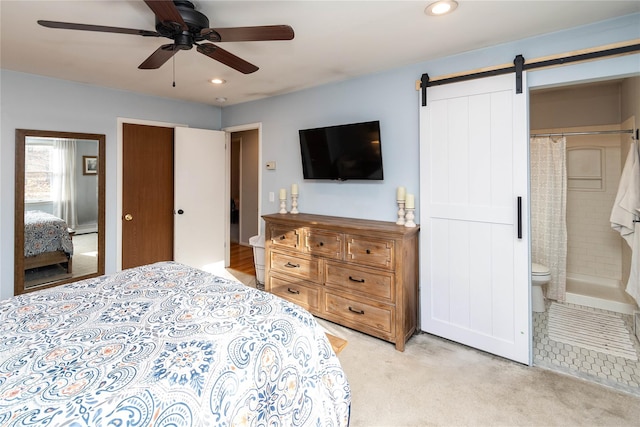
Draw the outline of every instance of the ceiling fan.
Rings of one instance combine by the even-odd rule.
[[[138,69],[157,69],[170,59],[180,50],[190,50],[194,44],[199,52],[244,74],[248,74],[258,71],[258,67],[229,52],[210,42],[270,41],[275,40],[290,40],[294,38],[294,31],[289,25],[280,25],[219,28],[209,28],[209,20],[205,15],[196,10],[192,2],[185,0],[144,0],[156,17],[156,31],[141,30],[116,27],[39,20],[38,24],[50,28],[139,35],[145,37],[165,37],[173,40],[173,43],[162,45],[143,62],[139,65]]]

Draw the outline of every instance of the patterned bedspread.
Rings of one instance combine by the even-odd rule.
[[[0,302],[0,426],[37,426],[229,426],[258,425],[281,426],[343,426],[349,423],[350,389],[345,375],[323,331],[307,311],[270,294],[174,262],[164,262],[14,297]]]
[[[25,226],[25,240],[24,257],[34,256],[46,252],[63,251],[71,255],[73,254],[73,244],[66,222],[56,216],[40,211],[25,211],[25,218],[24,222]]]

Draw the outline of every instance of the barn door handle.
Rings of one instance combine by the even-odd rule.
[[[522,197],[518,195],[517,200],[517,235],[518,239],[522,239]]]

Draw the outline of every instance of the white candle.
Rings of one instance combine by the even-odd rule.
[[[401,187],[403,186],[397,188],[397,195],[396,200],[399,201],[405,201],[405,196],[406,192],[405,187]]]
[[[291,189],[291,194],[294,195],[298,195],[298,188],[297,184],[292,184]]]
[[[281,188],[279,191],[279,199],[282,200],[286,200],[287,196],[286,194],[286,190],[285,188]]]
[[[414,195],[412,194],[406,194],[406,203],[405,205],[407,209],[414,209],[415,207]]]

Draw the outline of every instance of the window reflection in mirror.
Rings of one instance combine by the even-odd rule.
[[[16,233],[15,294],[104,274],[104,135],[16,130]]]

